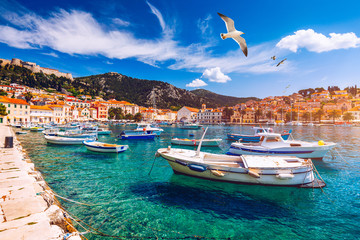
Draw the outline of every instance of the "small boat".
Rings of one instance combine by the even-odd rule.
[[[72,138],[66,137],[52,136],[48,136],[46,135],[44,136],[47,142],[49,143],[63,145],[78,145],[83,144],[83,141],[88,140],[90,139],[88,138]],[[91,138],[90,140],[95,140],[95,138]]]
[[[199,139],[188,139],[172,138],[171,141],[172,144],[190,146],[198,146],[201,140]],[[203,139],[202,142],[202,146],[219,146],[219,145],[222,140],[223,139]]]
[[[57,128],[51,128],[47,129],[41,132],[45,135],[52,136],[57,136],[57,134],[61,131]]]
[[[95,132],[91,132],[87,133],[81,130],[70,130],[68,131],[62,132],[58,132],[56,136],[62,137],[75,138],[95,138],[97,137],[97,133]]]
[[[258,134],[266,132],[271,133],[273,132],[273,129],[271,128],[256,127],[252,127],[254,133],[253,135],[237,134],[231,133],[227,134],[228,140],[239,141],[239,140],[242,142],[259,142],[260,140],[260,135]],[[289,132],[284,131],[281,135],[284,140],[287,140],[289,137],[292,131],[293,130],[289,130]]]
[[[142,124],[138,124],[136,129],[132,130],[135,131],[151,131],[157,135],[159,136],[164,130],[160,128],[157,127],[153,127],[151,124],[147,123],[140,123]]]
[[[118,153],[126,151],[128,149],[128,145],[125,145],[111,144],[95,141],[89,140],[85,140],[87,141],[83,141],[83,143],[86,147],[89,150],[97,152],[108,153]]]
[[[46,130],[42,127],[40,127],[34,126],[36,127],[32,127],[31,126],[30,131],[36,132],[42,131]]]
[[[154,139],[157,134],[156,134],[151,131],[122,131],[118,138],[122,139],[126,139],[130,140],[135,139]]]
[[[279,133],[260,133],[261,139],[259,143],[246,143],[236,142],[231,144],[228,154],[235,155],[249,154],[252,155],[274,155],[291,156],[295,156],[301,158],[322,159],[328,151],[332,149],[337,144],[332,142],[325,142],[321,140],[317,142],[309,142],[294,140],[284,140]]]
[[[204,179],[242,184],[272,185],[281,186],[314,187],[325,186],[325,183],[319,180],[314,177],[313,169],[311,160],[286,156],[282,157],[266,156],[232,156],[221,154],[215,154],[185,149],[174,149],[170,147],[158,149],[157,154],[166,159],[169,164],[172,168],[175,174],[181,174]]]
[[[97,133],[99,135],[109,135],[113,132],[111,130],[107,130],[100,128],[98,128]]]
[[[179,125],[178,127],[181,129],[193,129],[191,130],[197,129],[199,129],[203,126],[198,124],[199,123],[187,123],[183,122],[185,123]]]
[[[19,135],[23,134],[27,134],[27,132],[25,131],[16,131],[15,133]]]

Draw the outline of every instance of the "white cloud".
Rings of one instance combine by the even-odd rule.
[[[296,53],[299,48],[305,48],[309,51],[319,53],[333,50],[342,49],[355,48],[360,46],[360,39],[353,32],[341,34],[334,33],[330,33],[330,38],[320,33],[316,33],[312,28],[307,30],[300,30],[295,32],[294,35],[290,35],[283,38],[278,42],[276,46],[280,48],[288,49]]]
[[[158,18],[160,25],[161,26],[163,31],[165,30],[166,26],[165,22],[162,15],[160,11],[147,1],[146,2],[149,6],[153,14],[156,15],[157,19]]]
[[[111,20],[113,21],[112,22],[117,25],[120,26],[124,26],[126,27],[130,25],[130,22],[123,20],[119,18],[115,18]]]
[[[205,86],[208,84],[204,82],[204,81],[200,79],[196,79],[191,82],[192,83],[186,84],[186,87],[200,87]]]
[[[246,59],[238,46],[234,44],[234,51],[227,52],[215,56],[208,49],[214,45],[207,40],[205,44],[195,43],[185,47],[175,40],[171,30],[166,24],[160,12],[148,3],[153,12],[158,18],[161,26],[164,30],[160,38],[142,39],[136,38],[126,27],[119,29],[110,29],[97,21],[90,13],[73,10],[69,11],[61,10],[50,14],[48,18],[44,18],[31,12],[23,15],[19,15],[15,13],[4,13],[3,17],[9,22],[8,26],[0,25],[0,42],[7,44],[12,47],[28,49],[41,49],[47,47],[60,52],[75,55],[101,55],[111,59],[121,59],[132,58],[155,67],[166,67],[172,69],[185,69],[190,71],[199,72],[217,67],[221,69],[219,76],[211,77],[213,81],[226,82],[228,77],[222,73],[265,73],[289,70],[291,65],[288,63],[280,68],[275,68],[269,58],[274,55],[273,43],[249,47],[249,54]],[[209,31],[205,21],[202,30]],[[208,21],[212,17],[208,17],[204,20]]]
[[[59,57],[56,53],[52,52],[48,53],[43,53],[41,54],[46,55],[58,58]]]
[[[207,69],[205,70],[202,76],[202,77],[207,79],[212,82],[225,83],[228,81],[231,81],[231,78],[223,73],[222,73],[220,68],[218,67],[213,67],[215,68]]]

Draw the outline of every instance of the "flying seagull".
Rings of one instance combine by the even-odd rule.
[[[228,33],[221,33],[220,35],[222,39],[231,38],[232,38],[239,44],[241,49],[247,58],[248,49],[247,51],[247,47],[244,37],[243,39],[240,35],[244,34],[243,32],[235,30],[234,21],[230,18],[220,13],[217,14],[223,19],[224,23],[225,22]]]
[[[287,61],[287,58],[286,58],[282,60],[275,66],[277,67],[282,64],[283,64],[286,59]]]
[[[270,58],[273,60],[276,60],[276,56],[274,56]]]

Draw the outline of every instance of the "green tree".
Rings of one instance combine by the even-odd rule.
[[[322,116],[326,113],[322,110],[324,109],[319,109],[315,114],[315,118],[317,118],[319,122],[320,124],[321,122],[321,120]]]
[[[140,122],[142,120],[142,116],[141,113],[137,113],[134,115],[134,119],[136,122]]]
[[[335,123],[335,120],[341,116],[341,111],[337,110],[334,110],[330,112],[329,116],[333,119],[333,123]]]
[[[222,118],[225,122],[229,122],[231,117],[234,113],[234,110],[231,108],[225,107],[223,110],[222,114]]]
[[[7,114],[6,110],[6,106],[0,103],[0,115],[2,116],[6,116]]]
[[[29,103],[33,97],[32,93],[28,92],[27,91],[24,95],[26,101]]]
[[[350,112],[346,112],[343,116],[343,120],[345,121],[349,121],[354,120],[354,117],[352,113]]]
[[[306,112],[302,114],[302,119],[306,122],[308,122],[310,118],[310,113],[308,112]]]
[[[0,90],[0,96],[7,96],[8,95],[7,92],[1,89]]]
[[[255,121],[256,123],[260,121],[259,120],[262,115],[262,110],[261,109],[257,109],[255,112]]]

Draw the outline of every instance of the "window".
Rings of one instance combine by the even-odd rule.
[[[8,104],[8,107],[10,107],[10,104]]]
[[[17,106],[15,103],[14,107],[16,108]]]
[[[8,110],[8,114],[10,114],[10,110]]]
[[[22,105],[20,105],[20,108],[22,108]]]

